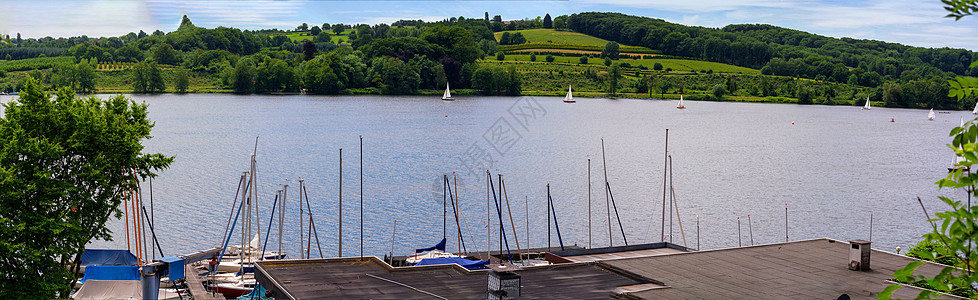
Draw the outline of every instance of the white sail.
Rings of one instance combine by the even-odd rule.
[[[448,100],[453,99],[450,93],[450,88],[448,83],[446,83],[446,89],[442,99],[444,100]]]
[[[684,108],[684,101],[683,96],[682,94],[679,102],[677,106],[677,108]]]
[[[564,101],[568,102],[573,101],[574,101],[573,99],[572,90],[572,86],[569,86],[568,92],[565,97]]]
[[[974,107],[973,114],[978,114],[978,102],[976,102],[975,109]]]
[[[863,109],[868,110],[869,110],[871,109],[870,98],[871,97],[867,97],[866,103],[865,104],[863,108]]]
[[[935,118],[935,114],[933,110],[934,109],[930,109],[929,113],[928,114],[928,119],[930,120],[934,120]]]

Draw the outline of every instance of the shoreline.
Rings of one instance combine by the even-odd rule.
[[[683,94],[683,99],[694,101],[726,102],[784,104],[834,106],[857,106],[854,99],[843,102],[837,102],[830,104],[820,103],[816,100],[809,104],[799,104],[797,98],[777,97],[733,96],[725,96],[720,99],[713,99],[713,95],[703,94]],[[680,99],[680,94],[654,94],[650,95],[646,93],[621,93],[615,97],[611,97],[605,92],[574,91],[574,97],[579,98],[601,98],[647,100],[676,100]],[[384,96],[438,96],[442,94],[443,90],[419,90],[416,94],[394,95],[387,95],[375,93],[367,93],[345,90],[349,93],[331,94],[321,94],[283,93],[253,94],[246,95],[265,96],[292,96],[299,95],[322,96],[365,96],[369,95]],[[186,94],[216,94],[235,95],[232,90],[200,90],[183,93],[178,93],[169,91],[152,94],[136,94],[131,90],[101,90],[91,94],[77,94],[82,96],[127,94],[134,95],[150,95],[173,94],[177,95]],[[518,96],[509,96],[513,97],[528,96],[549,97],[564,97],[566,91],[524,91]],[[458,92],[452,92],[456,95],[471,97],[492,97],[505,95],[483,95],[472,89],[459,89]],[[874,101],[873,107],[888,108],[929,109],[925,107],[886,107],[879,101]],[[939,111],[958,111],[949,109],[942,109]],[[18,96],[9,94],[3,96]],[[56,91],[45,91],[51,93]]]

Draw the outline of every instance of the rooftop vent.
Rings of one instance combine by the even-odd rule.
[[[850,243],[849,259],[848,268],[855,271],[865,271],[870,269],[871,242],[863,240],[851,240]]]
[[[492,300],[497,299],[520,299],[521,281],[521,276],[515,272],[490,270],[488,282],[488,299]]]

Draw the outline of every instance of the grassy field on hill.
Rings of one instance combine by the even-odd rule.
[[[285,34],[291,41],[296,42],[301,42],[307,40],[312,40],[314,36],[310,36],[308,31],[303,31],[301,32],[292,32]],[[342,32],[341,35],[336,35],[331,31],[329,31],[331,38],[332,42],[338,44],[350,41],[348,35],[353,31],[348,29]],[[278,35],[272,35],[273,37]]]
[[[641,65],[645,66],[651,70],[656,62],[662,64],[664,69],[668,68],[675,72],[698,72],[706,70],[711,70],[716,73],[738,73],[750,75],[760,75],[759,70],[719,63],[692,60],[672,59],[621,59],[614,62],[627,63],[634,67]],[[580,63],[580,57],[560,56],[554,56],[554,63],[585,66]],[[505,55],[505,61],[513,61],[530,62],[530,55],[522,54]],[[589,58],[587,66],[604,67],[604,60],[599,58]],[[546,55],[536,55],[536,62],[543,64],[546,63]]]
[[[603,39],[579,33],[567,31],[558,31],[551,29],[530,29],[528,30],[505,31],[511,34],[520,33],[526,38],[527,42],[534,43],[545,43],[549,42],[556,43],[577,44],[596,45],[603,46],[609,42]],[[494,35],[497,41],[498,41],[503,32],[496,32]]]

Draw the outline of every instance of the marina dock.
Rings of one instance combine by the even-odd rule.
[[[507,273],[517,274],[520,297],[527,298],[593,299],[597,298],[632,299],[694,299],[799,298],[835,299],[845,295],[853,299],[872,299],[887,286],[893,284],[891,274],[916,259],[869,248],[869,244],[849,243],[826,238],[704,251],[689,251],[675,245],[659,243],[628,246],[546,252],[547,260],[556,263],[549,265],[521,267],[506,266]],[[457,265],[435,265],[416,267],[393,267],[377,258],[350,257],[327,259],[270,261],[258,262],[255,277],[277,299],[345,298],[398,299],[469,299],[486,297],[492,286],[488,284],[499,265],[489,265],[493,270],[468,270]],[[919,287],[905,286],[892,294],[896,298],[914,298],[920,291]],[[944,266],[928,262],[917,269],[919,274],[929,276],[937,274]],[[944,299],[960,299],[954,296],[941,294],[936,297]],[[850,251],[856,247],[866,247],[862,253]]]

